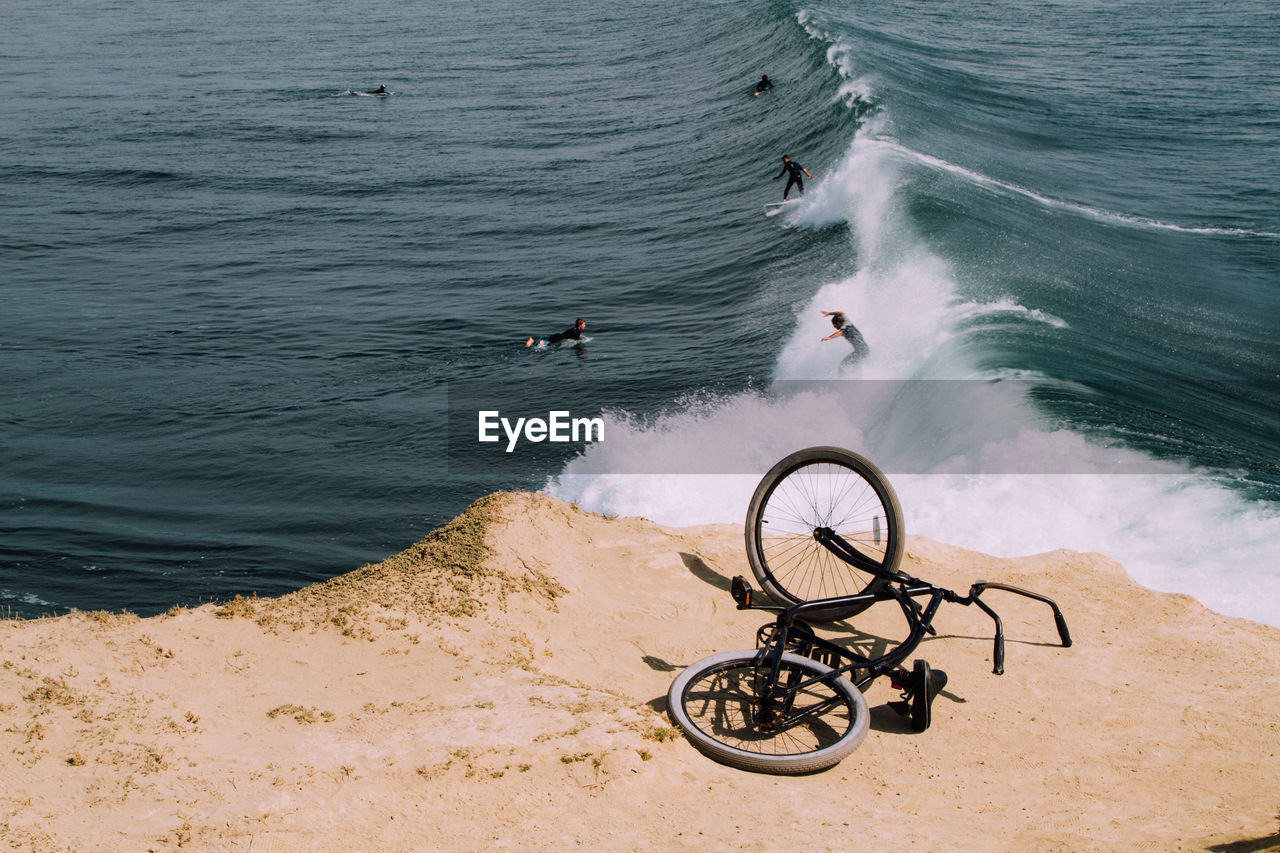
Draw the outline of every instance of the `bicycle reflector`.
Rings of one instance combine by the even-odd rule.
[[[733,578],[731,586],[731,594],[737,605],[737,609],[746,609],[750,607],[753,590],[742,575],[738,575]]]

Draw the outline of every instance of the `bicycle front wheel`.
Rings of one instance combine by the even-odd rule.
[[[847,450],[833,447],[814,447],[794,452],[775,465],[760,482],[749,505],[745,530],[748,561],[759,584],[780,603],[797,603],[879,590],[888,581],[835,555],[815,538],[815,531],[825,528],[836,532],[872,566],[893,572],[901,559],[905,538],[903,517],[896,495],[882,473],[868,460]],[[869,603],[809,613],[804,618],[823,621],[845,618],[865,610]]]
[[[774,712],[765,720],[758,697],[769,670],[757,666],[757,651],[742,651],[717,654],[692,665],[676,678],[668,692],[669,714],[698,750],[718,761],[743,770],[792,775],[816,771],[834,765],[848,755],[866,738],[870,717],[864,697],[847,679],[817,661],[791,653],[783,654],[777,685],[789,689],[786,697],[775,704]]]

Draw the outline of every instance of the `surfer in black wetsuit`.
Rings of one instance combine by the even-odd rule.
[[[384,84],[380,85],[378,89],[371,92],[371,94],[382,95],[389,94]]]
[[[574,325],[563,332],[552,335],[548,337],[528,337],[525,345],[527,349],[536,343],[540,345],[545,344],[557,344],[567,340],[577,341],[581,339],[581,335],[586,326],[586,321],[582,318],[577,318]]]
[[[790,156],[782,155],[783,169],[772,180],[776,181],[785,174],[789,175],[787,184],[784,190],[783,201],[785,202],[793,185],[797,186],[800,195],[804,195],[804,187],[801,172],[812,180],[813,176],[803,166],[791,160]]]
[[[831,318],[831,322],[836,331],[821,340],[826,341],[831,340],[837,337],[843,337],[852,345],[853,353],[845,358],[843,364],[850,364],[860,360],[869,354],[869,347],[859,330],[851,323],[847,319],[842,312],[832,312],[822,311],[823,315]]]
[[[754,96],[758,96],[763,92],[774,87],[767,75],[762,75],[761,79],[757,84],[755,89]]]

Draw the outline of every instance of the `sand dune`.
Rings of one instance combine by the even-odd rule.
[[[664,528],[640,519],[607,519],[537,494],[503,493],[480,500],[467,513],[400,555],[279,599],[244,599],[146,618],[100,613],[0,623],[0,836],[15,850],[228,850],[747,849],[1095,850],[1262,850],[1280,847],[1279,629],[1213,614],[1189,598],[1143,590],[1107,557],[1065,551],[1004,561],[914,537],[908,541],[907,571],[963,590],[976,578],[1017,583],[1055,597],[1065,610],[1076,644],[1063,650],[1047,612],[1027,601],[999,599],[1009,639],[1005,676],[991,675],[990,621],[974,608],[945,607],[918,655],[951,674],[928,731],[916,734],[884,704],[897,697],[886,683],[871,688],[872,732],[856,753],[829,771],[797,778],[748,774],[716,764],[695,751],[664,717],[666,691],[676,671],[708,654],[751,647],[762,615],[737,611],[726,590],[733,574],[749,574],[738,527]],[[902,633],[888,608],[858,617],[858,629],[887,637]]]

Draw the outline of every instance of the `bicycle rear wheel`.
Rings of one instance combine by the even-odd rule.
[[[829,677],[806,685],[792,693],[779,712],[782,719],[770,725],[759,715],[759,680],[767,677],[767,671],[757,666],[757,651],[737,651],[715,655],[693,664],[674,680],[668,694],[669,714],[698,750],[715,760],[740,769],[778,774],[803,774],[832,766],[848,755],[865,739],[869,726],[869,713],[863,695],[843,676],[833,675],[831,667],[789,652],[782,656],[779,685],[796,687],[813,678]]]
[[[745,528],[747,556],[754,575],[768,594],[783,603],[796,603],[878,590],[888,581],[833,554],[814,537],[821,527],[835,531],[872,565],[893,572],[901,559],[905,537],[902,513],[895,493],[882,473],[866,459],[849,451],[833,447],[812,447],[792,453],[774,466],[757,486],[748,509]],[[870,603],[808,613],[804,617],[818,621],[841,620],[864,610]]]

